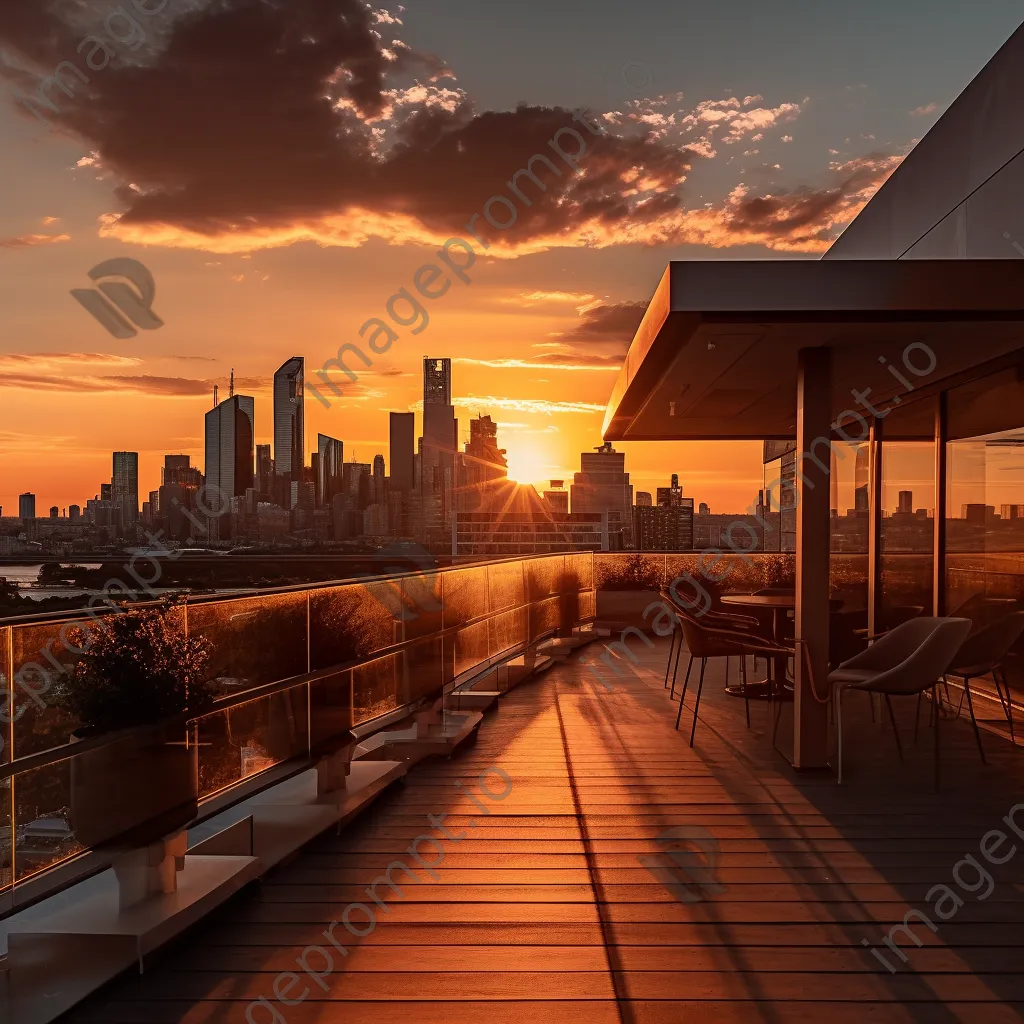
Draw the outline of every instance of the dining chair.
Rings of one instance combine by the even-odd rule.
[[[995,682],[1001,705],[1009,723],[1011,739],[1015,744],[1011,697],[1004,669],[1002,684],[999,678],[999,672],[1009,652],[1024,632],[1024,610],[1010,614],[993,622],[967,637],[956,654],[946,674],[961,678],[964,684],[964,690],[978,747],[983,763],[986,761],[972,700],[970,681],[991,673]],[[1004,700],[1003,685],[1007,686]]]
[[[883,694],[894,731],[899,755],[902,760],[902,747],[890,696],[920,694],[931,688],[933,700],[937,699],[937,685],[957,654],[973,625],[968,618],[917,617],[908,620],[883,635],[864,651],[843,663],[828,675],[829,691],[835,698],[838,745],[838,783],[843,781],[843,738],[842,701],[845,690]],[[936,720],[935,753],[935,786],[939,785],[939,728]]]
[[[711,627],[705,624],[703,616],[699,619],[687,610],[675,605],[681,635],[676,664],[684,641],[689,653],[689,660],[681,693],[675,726],[678,731],[694,660],[700,660],[700,672],[689,745],[693,746],[695,731],[707,662],[711,658],[739,656],[741,660],[741,686],[744,698],[746,725],[750,726],[749,701],[746,688],[746,656],[757,654],[767,657],[792,656],[791,650],[764,639],[754,633]],[[665,599],[673,604],[671,596],[666,594]],[[675,682],[675,673],[673,673],[673,695]]]

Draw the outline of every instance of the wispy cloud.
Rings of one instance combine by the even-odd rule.
[[[0,239],[0,248],[28,248],[61,243],[70,241],[72,236],[65,234],[56,235],[34,234]]]
[[[621,367],[622,356],[612,356],[590,355],[583,353],[565,352],[552,354],[536,360],[509,358],[487,360],[487,359],[459,358],[454,361],[459,363],[483,366],[494,368],[566,370],[615,371]]]
[[[206,381],[142,375],[138,376],[115,375],[103,376],[70,375],[66,376],[8,372],[0,372],[0,388],[11,388],[72,393],[130,392],[155,396],[178,397],[191,397],[208,394],[210,386]]]
[[[909,112],[911,116],[919,117],[928,115],[935,112],[938,108],[938,104],[936,102],[932,102],[913,109]]]
[[[106,353],[70,352],[46,352],[42,353],[0,353],[0,369],[10,368],[26,373],[39,373],[49,370],[88,367],[128,367],[140,365],[143,361],[139,358]]]
[[[521,412],[551,415],[556,414],[589,414],[604,413],[605,405],[575,401],[552,401],[537,399],[470,395],[453,399],[454,405],[473,411],[481,410],[485,412],[491,408]],[[416,406],[421,408],[423,403],[417,402]]]

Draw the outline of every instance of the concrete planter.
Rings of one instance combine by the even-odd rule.
[[[656,591],[610,590],[597,591],[597,620],[620,623],[624,626],[634,626],[646,632],[651,632],[651,623],[656,616],[656,612],[652,612],[645,621],[643,617],[643,610],[661,599]]]
[[[104,745],[71,758],[71,821],[77,841],[92,849],[108,847],[146,847],[178,831],[195,818],[198,811],[198,746],[187,743],[186,727],[153,726],[137,729],[123,734]]]

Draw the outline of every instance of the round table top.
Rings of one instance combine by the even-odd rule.
[[[735,594],[723,595],[720,599],[722,604],[755,607],[787,609],[795,608],[796,599],[795,594],[781,594],[762,595],[756,594]]]
[[[773,609],[795,609],[797,597],[793,594],[730,594],[722,596],[720,600],[722,604],[746,607],[757,607]],[[834,610],[842,606],[842,600],[832,598],[830,602],[830,608]]]

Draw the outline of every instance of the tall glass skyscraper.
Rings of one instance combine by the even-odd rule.
[[[424,404],[451,405],[451,358],[435,358],[425,357],[423,361],[424,377]]]
[[[205,414],[205,459],[207,488],[213,492],[206,497],[207,507],[221,513],[223,501],[232,497],[244,497],[247,489],[254,487],[254,399],[250,396],[234,395]]]
[[[334,496],[342,491],[343,459],[344,446],[342,441],[323,434],[318,434],[317,499],[320,505],[330,506]]]
[[[112,474],[112,499],[120,512],[122,528],[138,523],[139,513],[138,488],[138,452],[114,452]]]
[[[303,468],[305,464],[304,433],[304,358],[296,356],[287,360],[275,373],[273,387],[274,472],[278,477],[301,482]]]

